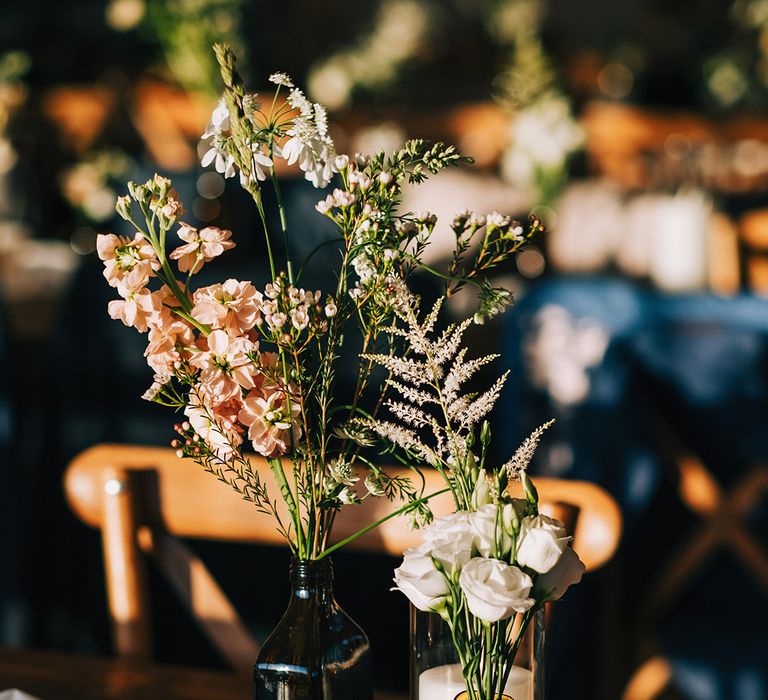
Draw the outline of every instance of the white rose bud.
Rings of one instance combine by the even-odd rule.
[[[517,545],[517,553],[516,560],[519,565],[530,568],[540,573],[546,573],[552,569],[558,561],[570,541],[562,522],[544,515],[525,517],[522,522]]]
[[[492,503],[491,495],[491,491],[487,475],[485,469],[481,469],[478,476],[471,498],[472,507],[476,510],[488,504]]]
[[[585,565],[579,558],[577,553],[569,545],[563,552],[556,565],[548,572],[537,577],[535,582],[534,593],[537,599],[554,600],[561,598],[570,586],[579,583],[585,570]]]
[[[497,522],[498,505],[488,504],[480,508],[470,516],[475,548],[484,557],[504,557],[510,552],[512,545],[512,539],[510,535],[503,527],[503,517],[499,517]]]
[[[525,516],[529,506],[528,501],[524,499],[512,498],[510,503],[506,503],[503,507],[502,516],[502,523],[505,530],[510,534],[520,529],[520,522]]]
[[[437,611],[444,603],[445,597],[449,591],[446,579],[435,567],[431,557],[424,546],[405,550],[403,563],[395,571],[394,579],[396,586],[410,601],[418,609],[426,612]]]
[[[459,582],[471,613],[481,620],[490,623],[511,617],[516,612],[524,612],[532,607],[535,601],[529,596],[533,583],[530,576],[515,566],[511,566],[499,560],[476,557],[468,562],[461,571]]]

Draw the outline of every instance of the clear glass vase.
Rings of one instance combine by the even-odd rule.
[[[461,668],[448,625],[438,614],[421,612],[411,605],[410,630],[410,700],[465,700],[466,688]],[[544,609],[540,609],[534,615],[528,626],[521,643],[505,689],[504,700],[544,700],[544,664],[546,617]]]
[[[287,610],[275,629],[262,647],[254,668],[253,699],[261,700],[373,700],[373,683],[370,645],[366,633],[336,604],[332,589],[332,566],[329,558],[318,561],[292,559],[290,574],[291,596]]]

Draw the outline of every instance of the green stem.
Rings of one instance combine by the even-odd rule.
[[[283,497],[296,529],[296,553],[299,559],[305,558],[305,554],[303,550],[303,535],[300,517],[296,502],[288,482],[280,459],[276,458],[269,458],[269,465],[277,482]]]
[[[281,228],[283,236],[285,254],[288,279],[290,284],[294,283],[292,260],[290,254],[287,224],[284,206],[278,179],[274,167],[271,170],[271,177],[276,197],[280,219]],[[270,156],[272,156],[273,146],[273,138],[271,135],[270,140]]]
[[[274,282],[277,278],[275,265],[271,245],[268,228],[266,217],[260,194],[258,194],[252,191],[251,194],[259,213],[263,228],[266,244],[272,280]]]
[[[196,328],[207,337],[211,334],[211,329],[207,326],[199,322],[187,312],[176,307],[168,306],[166,304],[166,308],[169,308],[171,312],[184,319]]]
[[[362,529],[339,542],[326,549],[317,556],[317,560],[321,559],[349,543],[357,539],[387,521],[411,509],[415,506],[426,502],[436,496],[440,495],[450,490],[446,488],[427,496],[410,502],[398,509]]]
[[[304,270],[309,262],[319,250],[328,245],[334,243],[343,242],[344,238],[334,238],[323,242],[314,247],[306,257],[303,262],[296,276],[296,283],[298,284],[303,274]]]

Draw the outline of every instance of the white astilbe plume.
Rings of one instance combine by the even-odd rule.
[[[397,381],[389,377],[385,383],[395,389],[401,396],[415,404],[420,405],[427,403],[437,404],[438,403],[434,396],[426,391],[420,390]]]
[[[396,401],[390,399],[384,403],[391,412],[403,421],[417,428],[432,424],[432,420],[430,416],[423,411],[412,404],[404,402]]]
[[[461,388],[480,367],[495,359],[496,355],[466,361],[466,349],[461,347],[464,334],[472,321],[452,325],[435,337],[434,331],[442,300],[438,301],[421,323],[417,316],[418,299],[406,289],[399,289],[397,293],[401,301],[394,312],[402,326],[391,329],[393,334],[405,339],[407,358],[381,354],[364,356],[390,372],[386,382],[397,395],[383,404],[399,422],[372,420],[366,424],[383,438],[405,449],[425,453],[425,449],[437,457],[441,466],[450,470],[463,468],[467,455],[467,444],[478,425],[494,406],[506,380],[507,372],[482,394],[461,393]]]
[[[494,384],[491,388],[470,402],[467,403],[465,409],[459,414],[456,417],[464,427],[469,428],[477,424],[491,411],[499,397],[510,371],[506,371]]]
[[[515,480],[519,479],[520,472],[525,471],[530,463],[538,445],[542,435],[555,421],[550,420],[537,428],[518,448],[510,460],[503,465],[502,469],[507,471],[511,479]]]
[[[497,354],[492,354],[487,356],[466,361],[464,359],[466,355],[467,348],[462,348],[456,356],[444,383],[443,392],[444,397],[447,402],[451,402],[455,400],[462,385],[472,377],[478,369],[501,356]]]
[[[436,453],[419,439],[414,431],[408,429],[391,422],[378,420],[370,422],[370,426],[382,437],[397,446],[408,452],[412,452],[426,460],[429,464],[434,465],[438,464],[440,460]]]

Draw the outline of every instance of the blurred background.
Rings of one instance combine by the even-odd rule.
[[[99,538],[68,512],[60,482],[68,460],[93,443],[108,441],[166,445],[172,437],[170,415],[139,398],[153,374],[143,361],[143,338],[106,316],[110,294],[94,251],[97,232],[124,232],[112,209],[127,179],[144,180],[157,171],[173,178],[193,222],[233,229],[237,254],[210,266],[210,276],[262,280],[267,272],[252,206],[237,185],[199,167],[199,139],[220,91],[211,43],[224,40],[237,48],[248,87],[258,92],[272,71],[287,71],[329,110],[338,152],[396,148],[410,136],[449,140],[477,161],[474,168],[447,172],[406,196],[404,207],[441,216],[430,254],[435,261],[448,254],[449,219],[460,208],[542,218],[550,230],[498,275],[515,291],[517,306],[475,335],[477,352],[498,350],[512,373],[496,418],[496,448],[501,458],[546,418],[558,419],[540,448],[535,473],[597,482],[611,493],[624,512],[624,537],[613,561],[570,592],[553,617],[548,653],[552,698],[620,698],[631,678],[653,660],[660,698],[757,700],[768,698],[768,571],[766,494],[768,446],[768,182],[768,0],[406,0],[257,2],[253,0],[5,0],[0,7],[0,397],[0,644],[104,654],[111,653]],[[336,557],[338,598],[373,639],[378,685],[402,692],[407,684],[407,604],[388,590],[395,559],[348,553]],[[263,633],[273,627],[283,607],[264,603],[287,595],[287,553],[283,550],[193,542],[251,625]],[[157,657],[174,663],[222,664],[158,580]],[[313,207],[320,195],[296,173],[286,172],[285,199],[297,248],[306,253],[328,233]],[[368,575],[364,592],[354,574],[363,565]],[[457,303],[450,311],[460,317],[471,308]]]

